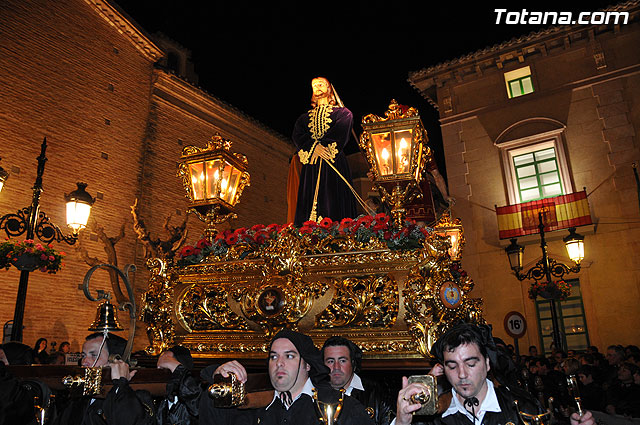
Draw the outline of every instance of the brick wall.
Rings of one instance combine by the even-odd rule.
[[[141,249],[132,230],[130,207],[136,198],[140,198],[142,214],[153,236],[165,238],[161,225],[170,213],[174,216],[172,223],[178,224],[184,216],[187,203],[181,183],[176,176],[176,163],[185,144],[204,146],[216,130],[234,142],[233,148],[249,157],[252,184],[245,191],[234,227],[262,222],[283,222],[286,218],[286,178],[290,149],[286,140],[227,105],[176,78],[154,69],[154,58],[139,47],[145,43],[152,52],[156,47],[144,38],[137,46],[121,27],[110,22],[109,7],[78,0],[45,1],[7,0],[0,10],[0,66],[0,155],[3,167],[12,173],[0,196],[0,216],[29,206],[36,172],[36,159],[44,135],[49,143],[41,207],[53,222],[65,228],[63,193],[74,190],[76,181],[85,181],[92,196],[100,195],[94,206],[91,219],[110,236],[116,236],[125,223],[125,237],[116,244],[119,266],[131,263],[138,265],[138,272],[132,277],[137,295],[146,289],[146,276]],[[74,249],[62,243],[55,243],[56,247],[68,253],[65,269],[56,275],[33,272],[30,276],[24,323],[24,342],[31,345],[41,336],[56,342],[71,341],[73,350],[79,350],[88,325],[94,318],[97,304],[88,302],[78,287],[89,267]],[[13,319],[19,273],[12,268],[0,273],[3,285],[0,301],[0,323]],[[102,244],[90,230],[81,232],[81,245],[91,257],[107,261]],[[110,290],[107,273],[95,272],[90,288]],[[195,217],[190,217],[190,240],[198,239],[203,227]],[[136,341],[136,349],[145,347],[146,339],[141,325]],[[180,98],[163,99],[157,94],[168,90],[180,94]],[[121,323],[127,327],[126,314],[120,313]],[[183,99],[191,106],[185,109]]]

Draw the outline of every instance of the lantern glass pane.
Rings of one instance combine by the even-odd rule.
[[[393,171],[392,156],[393,151],[391,141],[390,132],[372,133],[373,146],[375,151],[377,164],[379,173],[382,176],[392,175]]]
[[[233,170],[232,176],[230,180],[230,194],[229,199],[230,199],[229,203],[233,205],[237,204],[237,190],[239,185],[241,174],[239,170],[235,168]]]
[[[203,170],[203,163],[199,162],[189,164],[189,170],[191,178],[192,194],[194,200],[203,200],[205,196],[204,190],[205,186],[205,178]]]
[[[447,236],[448,236],[450,240],[451,246],[449,250],[449,254],[452,259],[456,259],[458,258],[459,250],[459,230],[452,230],[447,232]]]
[[[219,196],[218,187],[218,182],[220,173],[221,163],[221,159],[215,159],[207,161],[206,186],[206,195],[207,199],[211,199]]]
[[[412,142],[412,129],[407,129],[394,132],[395,143],[396,167],[396,174],[402,174],[410,172],[412,149],[411,150]]]
[[[82,228],[86,227],[90,213],[91,209],[91,205],[87,204],[83,202],[78,202],[73,200],[66,203],[67,213],[67,223],[69,227],[73,229],[74,233],[77,233]]]
[[[574,241],[566,242],[566,246],[568,254],[571,260],[577,263],[580,263],[584,257],[584,241],[580,240],[572,240]]]
[[[223,174],[222,175],[222,179],[220,183],[220,198],[226,202],[230,203],[230,197],[233,191],[230,188],[230,178],[232,173],[233,167],[227,162],[225,162]]]

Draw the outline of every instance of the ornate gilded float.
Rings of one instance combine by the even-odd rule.
[[[264,358],[270,336],[284,327],[299,330],[311,336],[318,345],[331,335],[342,335],[352,340],[362,348],[367,358],[425,358],[433,342],[452,323],[461,319],[482,323],[481,300],[469,297],[474,283],[461,268],[458,254],[465,241],[460,223],[445,213],[434,227],[425,227],[405,219],[401,211],[402,200],[395,205],[393,218],[383,214],[333,222],[326,218],[319,222],[307,222],[301,227],[270,225],[209,233],[196,244],[182,248],[179,261],[155,258],[148,261],[151,274],[148,291],[143,294],[141,316],[148,325],[149,353],[156,354],[176,343],[189,347],[196,357]],[[399,131],[415,135],[406,149],[412,153],[407,166],[393,166],[407,175],[393,182],[400,192],[407,192],[418,186],[410,181],[420,178],[425,155],[429,155],[426,133],[415,120],[417,112],[411,108],[409,120],[393,101],[386,122],[392,126],[404,119]],[[368,159],[376,161],[383,149],[369,146]],[[400,155],[405,148],[404,142],[392,140],[390,147]],[[374,137],[364,136],[361,141],[373,143]],[[391,178],[386,175],[375,177],[380,181]]]

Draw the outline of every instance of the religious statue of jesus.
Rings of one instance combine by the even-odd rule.
[[[351,176],[344,149],[349,139],[353,120],[351,111],[340,105],[329,81],[325,78],[317,77],[312,80],[311,110],[301,115],[296,121],[292,137],[302,164],[294,224],[299,226],[310,219],[316,221],[326,217],[336,220],[355,217],[357,213],[354,195],[351,192]]]

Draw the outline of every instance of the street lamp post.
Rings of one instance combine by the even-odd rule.
[[[539,221],[540,246],[542,251],[542,258],[531,268],[525,273],[521,273],[522,268],[522,260],[524,249],[523,245],[517,245],[517,238],[510,239],[511,243],[505,250],[507,254],[511,267],[517,279],[520,281],[527,279],[532,279],[536,281],[544,280],[548,282],[552,282],[552,277],[561,278],[566,274],[571,273],[578,273],[581,267],[580,263],[584,257],[584,237],[576,233],[574,227],[569,229],[569,235],[563,239],[567,248],[568,253],[571,259],[576,264],[572,267],[568,266],[553,259],[549,258],[548,254],[543,221],[544,211],[539,211],[538,215]],[[561,337],[556,306],[556,301],[552,296],[549,300],[550,304],[552,325],[552,336],[555,348],[564,351],[564,345]]]
[[[48,243],[53,241],[64,242],[70,245],[75,244],[78,238],[78,231],[85,226],[88,218],[88,211],[95,200],[84,190],[86,184],[78,183],[78,189],[67,195],[67,222],[74,226],[72,235],[65,235],[58,226],[50,222],[47,216],[39,209],[40,197],[43,190],[42,179],[47,159],[45,155],[47,144],[45,137],[41,146],[41,151],[38,157],[37,175],[32,191],[32,202],[30,206],[23,209],[14,214],[6,214],[0,218],[0,230],[4,230],[8,237],[17,237],[26,234],[26,240],[32,240],[36,237],[43,242]],[[25,306],[30,269],[22,267],[21,271],[11,335],[11,341],[22,342],[22,332]],[[76,211],[84,216],[80,218],[73,216]],[[84,203],[85,207],[75,208],[80,204]]]

